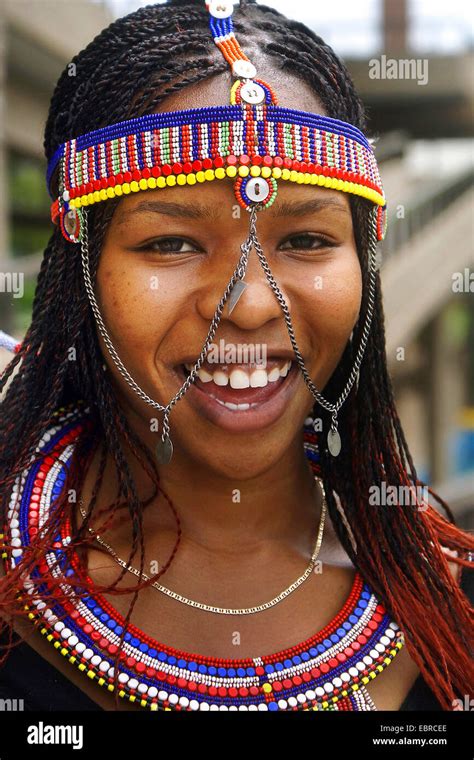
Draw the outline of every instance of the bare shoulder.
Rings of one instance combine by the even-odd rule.
[[[461,566],[452,560],[450,561],[449,557],[455,557],[459,554],[454,550],[452,550],[444,546],[441,546],[441,549],[447,556],[448,565],[451,573],[454,580],[460,583],[461,577]]]

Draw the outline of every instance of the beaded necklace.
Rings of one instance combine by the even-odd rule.
[[[307,710],[376,710],[366,685],[388,666],[404,644],[403,634],[356,570],[351,590],[340,612],[321,630],[305,641],[275,653],[240,659],[205,656],[176,649],[153,639],[129,623],[120,657],[119,696],[150,710],[254,711]],[[50,549],[23,583],[26,596],[32,593],[40,578],[42,597],[25,604],[30,620],[38,622],[40,631],[57,650],[89,678],[108,691],[114,692],[113,664],[125,620],[104,597],[87,593],[60,604],[48,579],[72,576],[79,568],[77,555],[68,560],[63,550],[71,541],[71,524],[68,516],[59,530]],[[20,561],[23,551],[45,523],[64,485],[75,444],[86,426],[88,409],[80,403],[59,409],[37,447],[36,461],[17,478],[10,495],[3,551],[6,572]],[[317,469],[317,448],[314,435],[305,433],[305,450],[313,469]],[[51,455],[54,446],[59,455]]]

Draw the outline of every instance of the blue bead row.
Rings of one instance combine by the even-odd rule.
[[[233,32],[233,28],[232,15],[226,18],[220,19],[210,16],[209,23],[211,32],[214,39],[218,37],[222,37],[230,34]]]

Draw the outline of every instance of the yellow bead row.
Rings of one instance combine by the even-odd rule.
[[[66,657],[71,664],[77,664],[78,669],[82,672],[86,671],[86,675],[92,680],[96,679],[98,684],[102,687],[106,685],[107,691],[114,692],[114,685],[106,682],[106,680],[92,669],[87,670],[87,666],[83,663],[77,662],[77,657],[70,654],[68,649],[62,646],[62,642],[56,639],[53,634],[49,633],[47,628],[44,627],[40,629],[41,634],[57,649],[63,657]],[[124,690],[119,690],[119,697],[126,698],[131,702],[139,701],[140,705],[145,708],[147,707],[153,711],[158,710],[158,703],[148,703],[145,699],[140,699],[135,695],[128,695]],[[27,616],[30,620],[35,621],[37,616],[30,611]],[[30,609],[28,605],[24,605],[25,611]]]
[[[157,178],[152,177],[99,190],[70,200],[69,204],[73,209],[91,205],[98,202],[143,190],[188,185],[219,179],[251,176],[255,177],[272,178],[304,184],[316,185],[364,197],[378,205],[385,205],[385,198],[377,191],[363,185],[339,179],[311,173],[306,173],[279,167],[243,166],[229,166],[199,171],[195,173],[161,176]]]
[[[230,92],[230,104],[232,105],[236,105],[237,101],[236,100],[236,95],[237,91],[241,84],[240,80],[238,79],[237,79],[232,86]]]

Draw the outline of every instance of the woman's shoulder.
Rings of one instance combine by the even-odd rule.
[[[473,598],[473,584],[474,562],[472,567],[461,565],[453,559],[459,556],[458,552],[442,545],[441,544],[441,549],[445,555],[447,555],[448,566],[454,579],[468,597],[471,603],[474,603]]]

